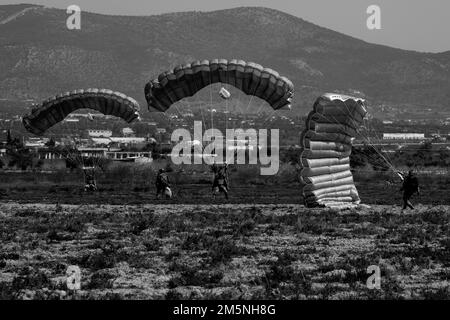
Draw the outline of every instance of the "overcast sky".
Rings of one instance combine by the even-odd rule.
[[[9,4],[26,2],[45,5],[50,7],[65,8],[69,5],[74,4],[79,5],[82,10],[107,14],[136,15],[151,15],[171,12],[188,11],[207,11],[244,6],[262,6],[280,10],[314,23],[373,43],[383,44],[404,49],[431,52],[440,52],[450,50],[450,0],[306,0],[165,0],[34,0],[0,0],[0,4]],[[369,30],[366,25],[368,15],[366,11],[369,5],[378,5],[381,9],[381,30]]]

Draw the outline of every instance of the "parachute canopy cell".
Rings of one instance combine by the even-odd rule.
[[[150,111],[159,111],[164,112],[174,103],[184,98],[193,96],[199,91],[204,88],[215,83],[222,83],[234,86],[248,95],[256,96],[268,102],[275,110],[285,107],[290,107],[294,92],[294,85],[287,77],[280,76],[278,72],[255,63],[234,59],[232,60],[220,59],[197,61],[190,64],[181,65],[170,71],[160,74],[157,79],[150,81],[145,87],[145,94],[148,105]]]
[[[364,106],[364,100],[348,96],[336,94],[325,94],[316,100],[313,109],[307,117],[305,130],[301,134],[301,142],[302,151],[300,157],[302,167],[300,178],[303,185],[302,194],[306,205],[311,207],[322,206],[341,208],[352,206],[359,203],[360,199],[350,169],[350,158],[352,143],[358,129],[361,125],[367,112]]]
[[[50,98],[33,108],[31,113],[24,116],[22,121],[25,128],[30,132],[37,135],[42,134],[50,128],[65,119],[71,113],[79,109],[90,109],[98,111],[105,115],[111,115],[121,118],[130,123],[139,118],[139,104],[134,99],[123,94],[106,89],[87,89],[85,90],[77,90],[58,95]]]

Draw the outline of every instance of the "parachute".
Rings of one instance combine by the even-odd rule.
[[[308,207],[323,206],[337,208],[351,207],[359,203],[360,199],[350,169],[350,156],[352,148],[352,142],[367,112],[364,106],[364,100],[348,96],[328,93],[318,98],[315,103],[313,109],[309,114],[306,120],[306,127],[301,136],[301,149],[300,162],[302,167],[300,178],[303,185],[302,192],[305,203]]]
[[[181,65],[172,70],[161,74],[155,79],[146,84],[145,89],[145,94],[149,109],[164,112],[173,104],[178,101],[194,95],[203,88],[216,83],[223,83],[231,85],[239,89],[248,95],[256,96],[268,102],[272,108],[276,110],[284,107],[290,107],[293,95],[294,89],[293,83],[285,77],[280,76],[278,72],[255,63],[234,59],[229,61],[225,59],[215,59],[210,61],[206,60],[202,61],[197,61],[190,64]]]
[[[30,114],[24,116],[22,120],[24,127],[31,133],[37,135],[41,135],[50,128],[65,119],[71,113],[78,109],[84,109],[84,108],[96,110],[106,115],[112,115],[121,118],[130,123],[139,118],[139,104],[132,98],[120,93],[105,89],[89,89],[85,90],[77,90],[52,97],[35,106]],[[93,116],[89,114],[90,120]]]

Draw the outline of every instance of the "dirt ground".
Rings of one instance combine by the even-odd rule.
[[[294,195],[298,190],[292,190],[279,199],[266,199],[280,204],[194,204],[199,195],[191,194],[192,204],[157,203],[125,205],[98,204],[94,205],[62,205],[53,203],[45,204],[18,202],[10,198],[0,203],[0,299],[295,299],[449,299],[450,269],[450,206],[418,205],[415,210],[402,213],[398,206],[386,205],[375,205],[339,212],[322,209],[308,209],[297,203],[281,203],[286,199],[296,202]],[[81,271],[81,290],[68,290],[66,272],[69,266],[78,266]],[[368,289],[367,282],[369,265],[381,270],[380,289]]]

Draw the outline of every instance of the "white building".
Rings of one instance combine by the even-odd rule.
[[[383,140],[425,140],[425,134],[423,133],[383,133]]]
[[[138,144],[142,144],[146,142],[146,138],[138,137],[109,137],[107,138],[101,137],[97,138],[91,138],[92,142],[96,145],[108,145],[112,143],[123,144],[127,145]]]
[[[128,128],[123,128],[122,131],[123,136],[126,137],[133,137],[135,134],[133,130],[131,129],[133,128],[130,128],[126,127]]]
[[[89,129],[88,132],[89,137],[111,137],[113,133],[112,132],[111,130],[93,130]]]
[[[111,137],[110,140],[115,143],[126,144],[139,144],[144,143],[146,142],[146,138],[140,137]]]
[[[64,122],[71,123],[78,123],[79,121],[79,119],[77,118],[71,117],[67,117],[69,118],[64,119]]]
[[[38,138],[30,137],[25,141],[24,146],[28,148],[40,148],[45,147],[45,144],[50,140],[47,138]]]

